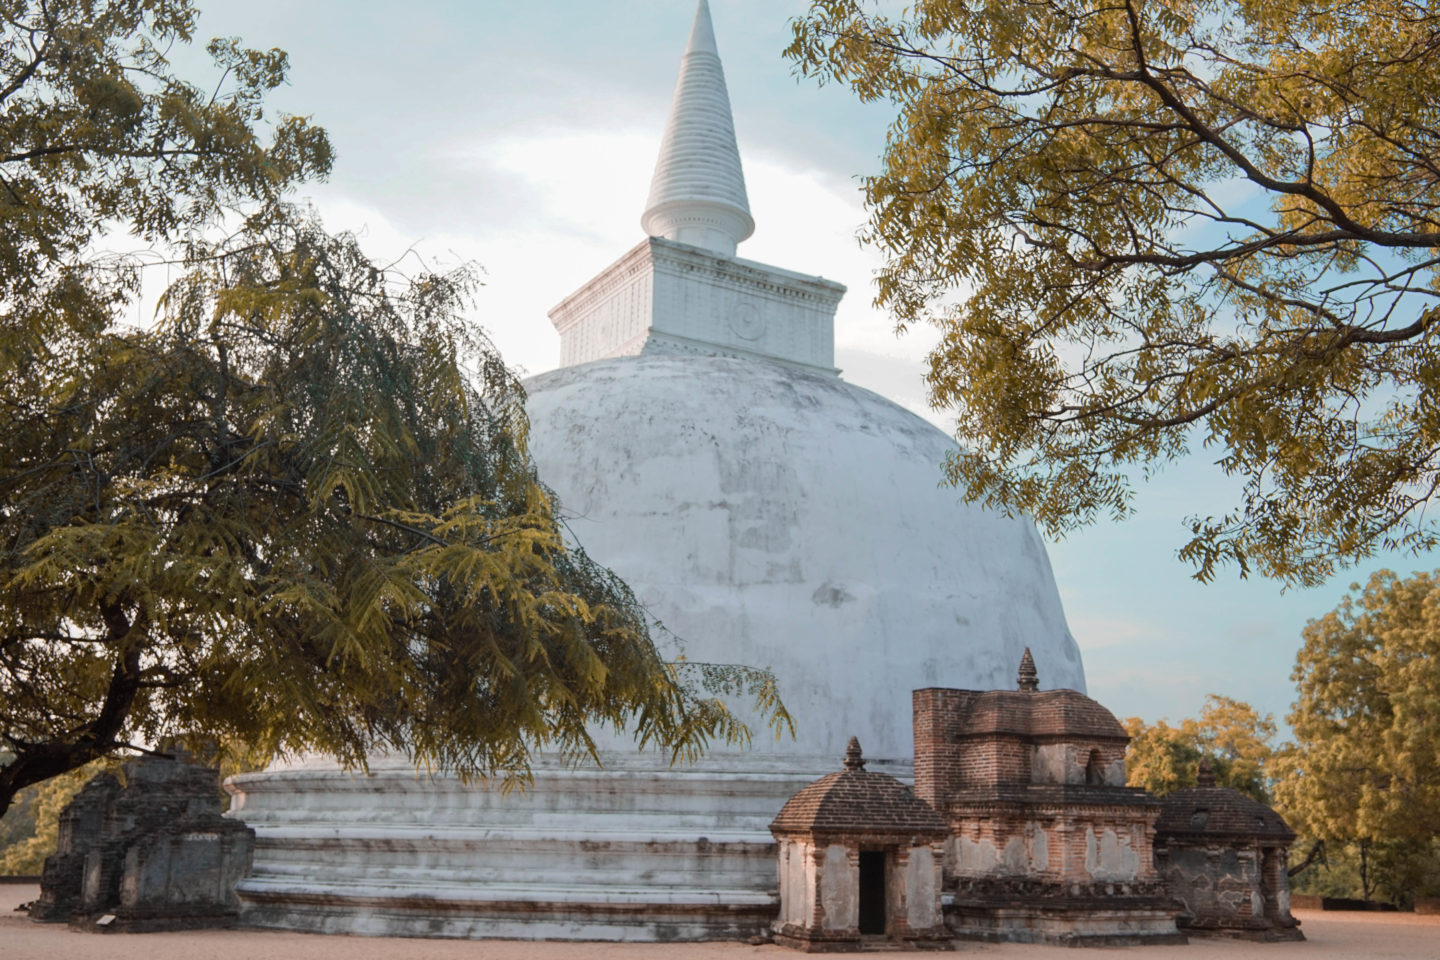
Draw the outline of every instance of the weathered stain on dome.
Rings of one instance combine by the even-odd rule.
[[[906,764],[912,751],[908,691],[938,684],[981,689],[1005,686],[1026,645],[1046,663],[1049,683],[1084,690],[1083,666],[1066,624],[1049,564],[1033,524],[964,503],[957,491],[942,485],[942,465],[955,446],[950,437],[894,403],[836,377],[783,364],[728,357],[641,355],[566,367],[528,380],[532,448],[541,477],[578,516],[569,526],[591,555],[614,569],[665,626],[684,641],[687,658],[771,668],[797,724],[797,743],[756,738],[755,751],[831,758],[845,746],[839,732],[863,721],[873,757]]]

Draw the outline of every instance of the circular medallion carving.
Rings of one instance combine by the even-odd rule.
[[[759,339],[763,333],[763,324],[759,310],[753,303],[743,302],[736,307],[730,318],[730,327],[734,334],[742,339],[751,341]]]

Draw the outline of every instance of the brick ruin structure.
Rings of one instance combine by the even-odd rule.
[[[44,863],[40,897],[30,908],[31,919],[42,922],[65,922],[100,931],[185,929],[233,924],[239,911],[234,887],[249,867],[255,832],[240,822],[222,817],[217,770],[176,760],[148,757],[125,763],[123,782],[108,773],[93,777],[60,814],[57,852]]]
[[[45,860],[43,867],[40,897],[30,906],[29,913],[32,919],[44,922],[67,922],[79,911],[82,901],[86,856],[99,841],[107,814],[122,790],[119,780],[109,773],[102,773],[90,779],[59,814],[57,851]]]
[[[809,952],[855,950],[883,941],[911,947],[946,947],[950,939],[941,910],[941,859],[949,829],[944,821],[906,786],[889,775],[866,771],[858,740],[851,736],[842,769],[803,788],[787,802],[770,826],[778,846],[781,911],[773,928],[775,942]]]
[[[1198,786],[1173,792],[1162,799],[1162,812],[1156,827],[1155,853],[1157,866],[1170,894],[1182,904],[1177,926],[1186,933],[1230,936],[1269,941],[1305,939],[1290,911],[1286,855],[1296,836],[1276,811],[1233,789],[1216,786],[1208,759],[1202,759]]]
[[[1152,844],[1161,802],[1141,789],[1125,786],[1125,750],[1130,738],[1111,712],[1075,690],[1039,690],[1034,661],[1026,649],[1015,690],[981,691],[933,688],[914,691],[915,793],[948,821],[950,832],[944,863],[946,889],[954,896],[947,920],[955,935],[975,939],[1086,944],[1185,942],[1174,921],[1178,910],[1155,867]]]

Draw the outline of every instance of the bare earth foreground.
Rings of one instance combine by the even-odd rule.
[[[598,960],[738,960],[756,955],[775,960],[802,955],[777,947],[722,943],[682,944],[641,944],[428,940],[326,936],[252,930],[100,935],[73,931],[64,926],[35,924],[14,907],[39,895],[37,886],[0,884],[0,960],[205,960],[224,957],[228,960],[418,960],[462,958],[469,960]],[[1034,958],[1122,958],[1128,960],[1356,960],[1360,958],[1394,958],[1402,960],[1440,960],[1440,915],[1296,912],[1309,939],[1301,943],[1259,944],[1219,940],[1193,940],[1189,946],[1095,949],[1077,953],[1062,947],[960,943],[955,952],[993,960],[1030,960]],[[892,955],[941,957],[946,954],[896,953]]]

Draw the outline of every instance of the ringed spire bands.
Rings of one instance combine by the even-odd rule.
[[[697,246],[727,256],[734,256],[738,244],[754,232],[725,80],[706,0],[699,0],[687,48],[683,57],[670,112],[641,225],[647,234]]]

